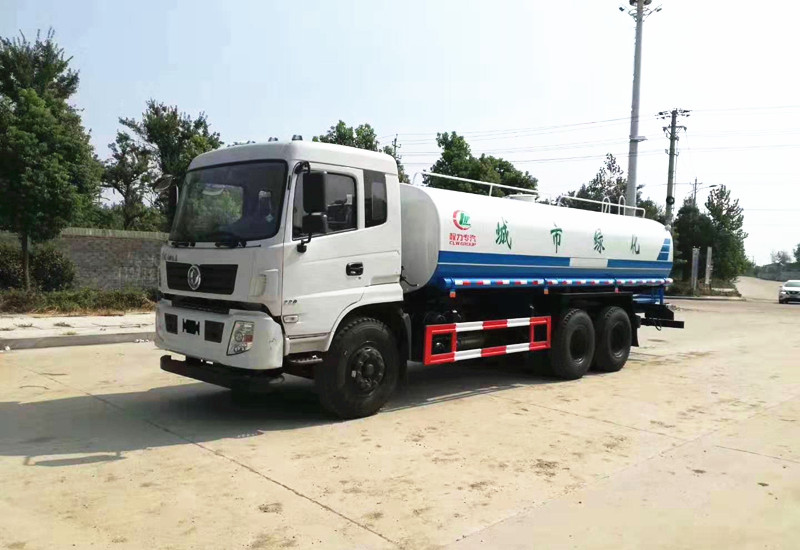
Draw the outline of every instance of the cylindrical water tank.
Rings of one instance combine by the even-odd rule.
[[[672,238],[667,229],[656,221],[635,217],[540,204],[527,201],[495,197],[401,184],[402,262],[406,291],[416,290],[426,285],[437,285],[446,279],[465,278],[491,279],[526,278],[582,278],[586,279],[668,277],[672,266]]]

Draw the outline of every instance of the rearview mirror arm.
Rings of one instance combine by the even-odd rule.
[[[299,242],[297,246],[297,251],[301,253],[305,253],[307,250],[307,244],[311,242],[312,237],[312,233],[309,232],[306,237],[301,238],[300,244]]]

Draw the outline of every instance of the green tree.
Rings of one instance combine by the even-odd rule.
[[[161,175],[172,177],[177,189],[181,188],[189,165],[193,158],[200,154],[219,148],[222,144],[218,133],[211,131],[205,113],[200,113],[196,119],[180,111],[177,106],[169,106],[151,99],[147,103],[141,119],[121,118],[120,123],[131,131],[139,140],[138,146],[147,151],[156,168],[154,177]],[[160,199],[156,203],[165,215],[167,228],[171,225],[175,212],[176,202],[174,193],[169,193],[167,200]]]
[[[23,36],[14,39],[0,38],[0,198],[0,227],[17,233],[22,245],[25,288],[30,288],[30,243],[53,238],[78,215],[82,207],[89,205],[97,194],[100,169],[77,111],[66,100],[78,89],[78,73],[68,68],[70,60],[56,44],[52,29],[43,39],[39,33],[33,43]]]
[[[112,155],[105,163],[102,184],[106,188],[114,190],[123,198],[119,209],[122,229],[140,229],[139,222],[148,215],[149,207],[144,203],[148,196],[152,195],[151,186],[152,169],[150,152],[136,143],[128,133],[119,131],[114,142],[109,145]]]
[[[538,180],[526,171],[520,171],[510,162],[501,158],[485,155],[475,157],[464,137],[454,132],[437,133],[437,143],[442,151],[440,157],[431,167],[430,172],[445,175],[523,188],[533,190],[537,188]],[[488,194],[488,187],[471,183],[432,177],[426,177],[426,184],[433,187],[473,193]],[[498,188],[493,190],[493,196],[504,196],[515,191]]]
[[[375,131],[370,124],[365,123],[353,128],[340,119],[337,124],[330,127],[328,131],[324,134],[313,137],[311,141],[343,145],[373,151],[380,151],[393,157],[397,164],[399,181],[406,183],[409,181],[401,161],[401,156],[396,153],[393,147],[387,145],[381,148]]]
[[[800,264],[800,243],[798,243],[796,247],[795,247],[793,251],[793,255],[795,260],[795,263]]]
[[[567,196],[602,201],[607,197],[613,205],[617,205],[621,197],[625,196],[627,184],[627,178],[614,155],[609,153],[603,165],[592,180],[586,184],[584,184],[576,191],[569,192]],[[645,217],[665,223],[665,216],[663,208],[651,199],[643,199],[641,190],[637,188],[637,206],[645,209]],[[573,207],[595,211],[601,211],[600,205],[571,201]],[[612,208],[611,212],[617,212],[616,208]]]
[[[688,280],[691,274],[691,266],[692,250],[695,246],[700,249],[700,267],[704,266],[707,247],[713,245],[715,241],[715,232],[711,217],[701,212],[691,200],[687,200],[679,210],[675,219],[673,226],[674,254],[673,261],[673,277]]]
[[[77,91],[79,80],[78,72],[68,67],[72,57],[65,58],[64,52],[54,41],[55,32],[51,28],[43,39],[38,30],[35,41],[31,42],[21,32],[18,38],[8,38],[0,37],[0,94],[13,102],[18,101],[23,90],[32,89],[41,98],[58,101],[66,101]]]
[[[772,264],[777,264],[781,266],[785,266],[790,263],[791,259],[787,251],[780,250],[771,252],[770,256]]]
[[[373,151],[377,151],[379,145],[375,131],[369,124],[362,124],[355,128],[348,126],[344,121],[339,120],[337,124],[331,127],[326,134],[312,137],[312,141],[342,145],[364,149]]]
[[[711,190],[705,205],[714,230],[714,273],[718,278],[730,280],[741,274],[745,270],[747,260],[745,252],[744,241],[748,235],[743,229],[743,210],[739,205],[739,199],[732,199],[730,191],[724,185]]]

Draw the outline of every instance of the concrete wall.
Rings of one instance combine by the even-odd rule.
[[[106,289],[118,289],[132,286],[146,288],[157,287],[157,270],[161,245],[167,240],[167,233],[76,228],[68,228],[52,243],[75,263],[76,275],[76,286]],[[0,242],[18,242],[15,235],[5,233],[0,236]]]
[[[783,281],[794,279],[796,280],[800,279],[800,270],[794,270],[790,269],[782,270],[784,269],[768,270],[763,269],[759,271],[758,278],[766,280]]]

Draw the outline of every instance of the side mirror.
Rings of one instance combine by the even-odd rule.
[[[326,208],[325,191],[327,176],[326,172],[310,172],[303,175],[303,209],[308,213],[322,213],[326,212]]]
[[[313,234],[323,234],[327,233],[328,229],[327,214],[320,212],[315,212],[303,216],[302,225],[302,233],[306,235],[297,246],[298,252],[303,253],[307,251],[307,244],[311,241]]]
[[[153,189],[160,194],[166,191],[173,184],[174,178],[173,176],[165,174],[156,179],[153,186]]]

